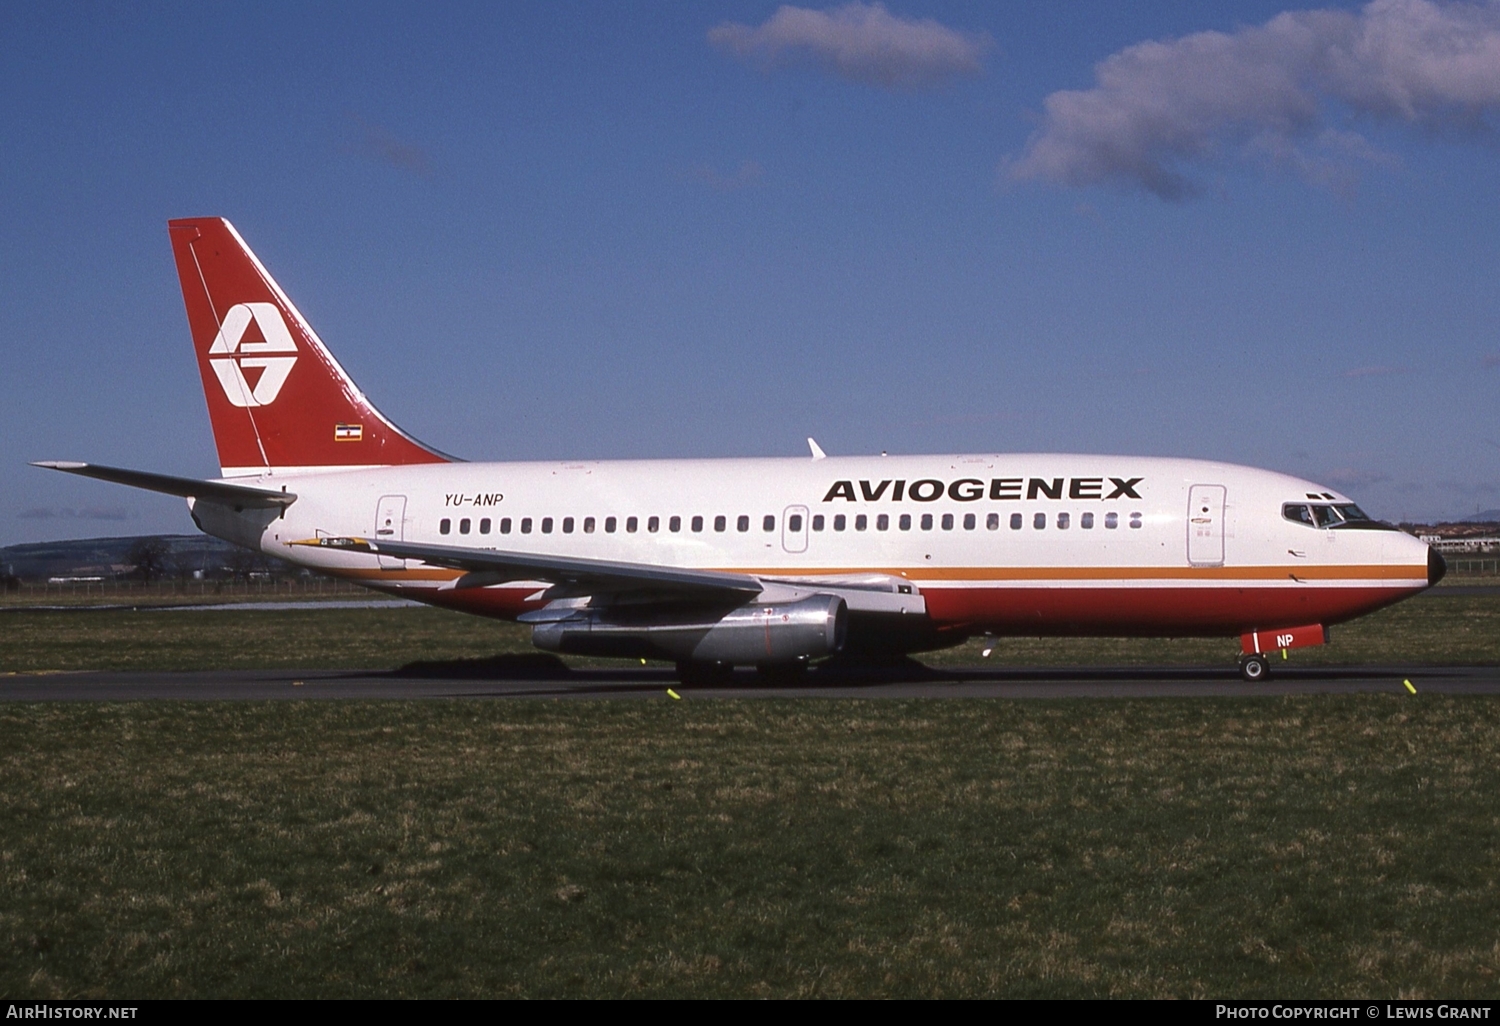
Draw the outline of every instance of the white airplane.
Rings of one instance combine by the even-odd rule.
[[[221,218],[171,220],[170,233],[223,476],[206,482],[69,461],[36,465],[185,497],[195,523],[207,534],[376,589],[450,609],[528,623],[536,646],[549,651],[674,660],[686,681],[722,680],[738,664],[776,674],[828,656],[876,660],[954,645],[974,635],[1241,636],[1245,679],[1266,677],[1269,652],[1324,643],[1329,628],[1435,585],[1446,566],[1427,544],[1365,515],[1348,497],[1316,483],[1269,471],[1197,460],[1052,454],[829,457],[810,438],[811,458],[467,463],[419,443],[370,404],[232,226]]]

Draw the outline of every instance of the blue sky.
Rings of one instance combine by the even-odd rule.
[[[1500,7],[1399,0],[1310,8],[1268,3],[892,3],[877,5],[712,4],[7,6],[0,10],[0,355],[0,542],[193,529],[180,502],[28,468],[25,461],[61,457],[206,477],[217,467],[165,229],[168,217],[218,215],[231,219],[371,398],[408,431],[448,452],[477,459],[802,455],[810,433],[830,452],[1092,451],[1216,458],[1293,472],[1343,488],[1379,517],[1455,517],[1500,505]]]

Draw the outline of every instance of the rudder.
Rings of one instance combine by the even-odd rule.
[[[219,217],[169,220],[169,230],[223,476],[230,477],[285,472],[443,462],[451,459],[404,434],[367,400],[229,222]]]

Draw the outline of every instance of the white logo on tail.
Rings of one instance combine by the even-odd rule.
[[[298,357],[261,355],[275,353],[295,353],[297,349],[278,309],[274,304],[255,302],[235,305],[227,311],[218,334],[208,352],[210,363],[218,378],[230,403],[240,408],[265,406],[275,401]],[[264,341],[242,341],[252,320],[257,325]],[[262,372],[254,387],[250,386],[244,372],[245,368],[261,368]]]

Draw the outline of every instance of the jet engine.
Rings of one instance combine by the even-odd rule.
[[[633,613],[628,607],[582,608],[561,619],[534,624],[533,643],[540,649],[563,653],[600,656],[654,658],[735,665],[786,663],[836,654],[843,646],[847,631],[848,615],[845,600],[838,596],[816,595],[790,603],[749,604],[733,608],[717,616],[705,616],[702,610],[684,611],[682,615]]]

